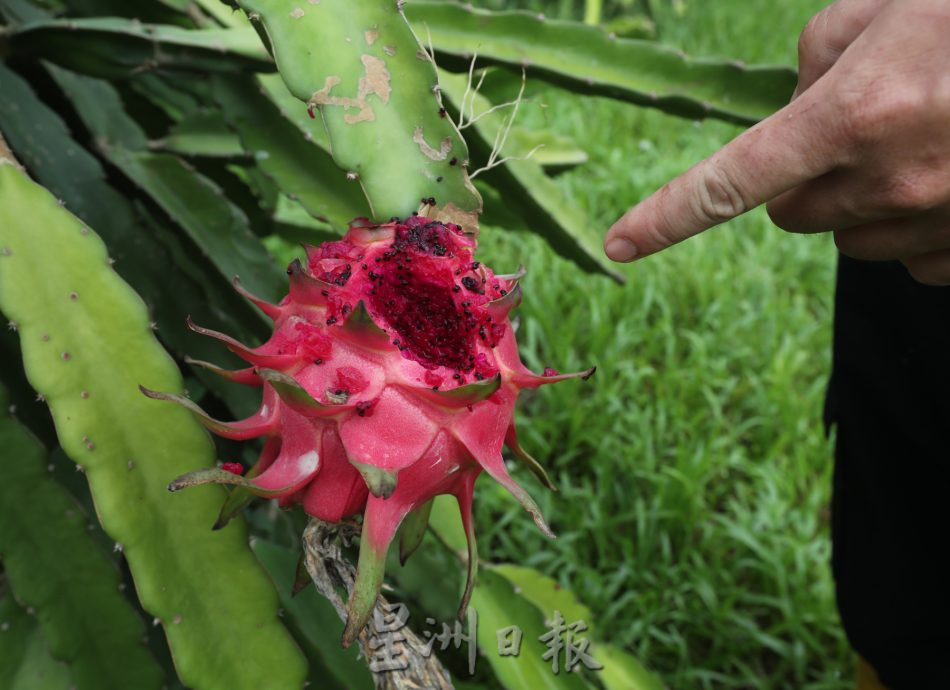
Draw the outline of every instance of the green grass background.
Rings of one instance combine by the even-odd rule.
[[[852,661],[835,610],[830,570],[829,511],[832,444],[824,435],[820,416],[829,368],[835,251],[828,237],[788,235],[773,227],[763,209],[759,209],[661,254],[624,268],[625,287],[585,274],[552,253],[539,238],[484,229],[480,255],[498,269],[513,269],[520,258],[529,267],[519,338],[528,365],[576,371],[596,363],[599,372],[589,383],[567,382],[527,395],[518,418],[523,444],[548,468],[562,492],[550,495],[520,466],[512,471],[537,498],[560,538],[548,542],[497,485],[480,481],[476,508],[481,552],[489,560],[527,562],[574,590],[593,610],[602,635],[634,652],[673,688],[843,688],[851,686]],[[557,178],[564,192],[587,212],[590,224],[602,232],[631,205],[733,138],[740,129],[718,122],[691,122],[605,100],[550,91],[523,106],[519,124],[548,128],[571,137],[590,153],[590,163]],[[807,19],[824,4],[819,0],[691,0],[652,3],[661,39],[693,55],[730,57],[753,63],[796,63],[797,36]],[[476,2],[488,6],[519,6],[578,19],[584,10],[578,2]]]

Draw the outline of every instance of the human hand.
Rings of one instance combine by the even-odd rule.
[[[833,231],[837,246],[844,255],[867,260],[901,260],[918,282],[937,285],[950,285],[950,3],[945,0],[838,0],[811,19],[799,39],[799,83],[791,104],[750,129],[628,211],[608,232],[604,244],[607,255],[615,261],[628,261],[652,254],[765,203],[773,221],[786,231],[804,233]]]

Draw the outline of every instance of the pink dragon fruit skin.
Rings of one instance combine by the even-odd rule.
[[[244,292],[236,279],[235,287],[275,321],[273,336],[258,348],[249,348],[222,334],[189,324],[195,331],[217,338],[252,366],[244,370],[221,373],[234,380],[263,387],[262,405],[254,416],[230,424],[211,419],[186,398],[145,390],[146,394],[186,405],[214,433],[230,439],[266,438],[258,463],[244,477],[227,470],[200,470],[173,482],[172,489],[208,482],[234,484],[288,506],[299,502],[309,515],[332,523],[363,514],[363,523],[356,589],[350,599],[344,646],[353,642],[369,616],[383,580],[385,557],[401,523],[413,512],[427,519],[430,500],[446,493],[457,498],[469,542],[469,577],[459,614],[467,607],[477,566],[471,511],[474,480],[484,470],[515,496],[545,534],[552,535],[533,499],[509,476],[501,452],[505,444],[550,486],[539,465],[519,446],[514,426],[514,406],[520,390],[575,377],[589,378],[593,371],[561,375],[551,368],[536,376],[519,359],[509,312],[521,302],[520,273],[501,276],[473,259],[475,243],[456,226],[417,216],[383,225],[355,223],[343,239],[307,249],[307,266],[296,260],[289,268],[290,293],[276,306]],[[404,559],[418,544],[401,544]]]

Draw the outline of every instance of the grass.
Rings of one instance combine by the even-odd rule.
[[[761,208],[689,242],[626,268],[627,286],[582,274],[535,238],[486,229],[481,242],[482,257],[501,270],[524,259],[529,267],[520,333],[523,355],[530,366],[575,370],[598,364],[598,375],[586,384],[568,382],[536,392],[521,408],[522,443],[549,467],[562,492],[548,495],[521,467],[514,474],[538,498],[560,539],[546,541],[499,488],[480,482],[477,521],[484,558],[532,564],[579,593],[611,640],[632,650],[673,688],[849,688],[852,662],[834,607],[828,520],[832,447],[822,431],[821,412],[829,364],[835,253],[828,237],[787,235],[774,228]],[[591,155],[590,163],[559,178],[564,192],[585,209],[593,225],[605,230],[626,208],[736,135],[739,129],[718,122],[693,123],[611,102],[550,92],[524,109],[522,124],[553,129],[578,141]],[[687,3],[681,17],[667,4],[653,3],[663,40],[696,55],[725,55],[750,62],[793,62],[797,33],[820,3],[810,0],[781,3],[759,1]],[[540,10],[539,2],[519,3]]]

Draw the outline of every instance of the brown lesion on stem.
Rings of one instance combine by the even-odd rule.
[[[417,126],[414,131],[413,136],[413,140],[419,147],[422,153],[433,161],[443,161],[447,158],[452,149],[453,143],[451,137],[446,137],[440,142],[438,150],[431,146],[425,139],[422,126]]]
[[[323,88],[315,92],[309,101],[309,105],[320,107],[327,105],[340,106],[346,110],[358,108],[357,114],[344,114],[344,121],[348,124],[356,124],[360,122],[373,122],[376,118],[375,113],[368,100],[370,96],[375,95],[384,103],[388,103],[392,91],[391,76],[384,60],[369,54],[365,54],[360,57],[364,68],[364,75],[360,77],[356,97],[330,95],[331,90],[343,81],[339,76],[333,75],[327,76]]]
[[[451,201],[442,206],[437,206],[424,205],[419,208],[418,214],[445,224],[454,224],[459,226],[463,232],[476,238],[479,230],[479,216],[482,209],[472,210],[466,210],[459,207]]]
[[[345,591],[348,599],[355,587],[356,569],[342,554],[342,543],[350,543],[357,535],[360,528],[351,524],[329,524],[313,518],[303,533],[303,544],[306,569],[316,588],[333,606],[342,621],[347,619],[347,604],[340,591]],[[426,643],[407,626],[399,630],[400,635],[391,640],[393,647],[400,652],[396,658],[405,658],[409,665],[404,669],[373,673],[375,690],[414,690],[421,688],[436,690],[454,690],[449,674],[434,655],[422,656]],[[374,634],[373,623],[377,612],[384,617],[388,612],[383,607],[390,603],[379,594],[371,621],[361,630],[357,639],[364,657],[368,662],[376,653],[369,644]]]

